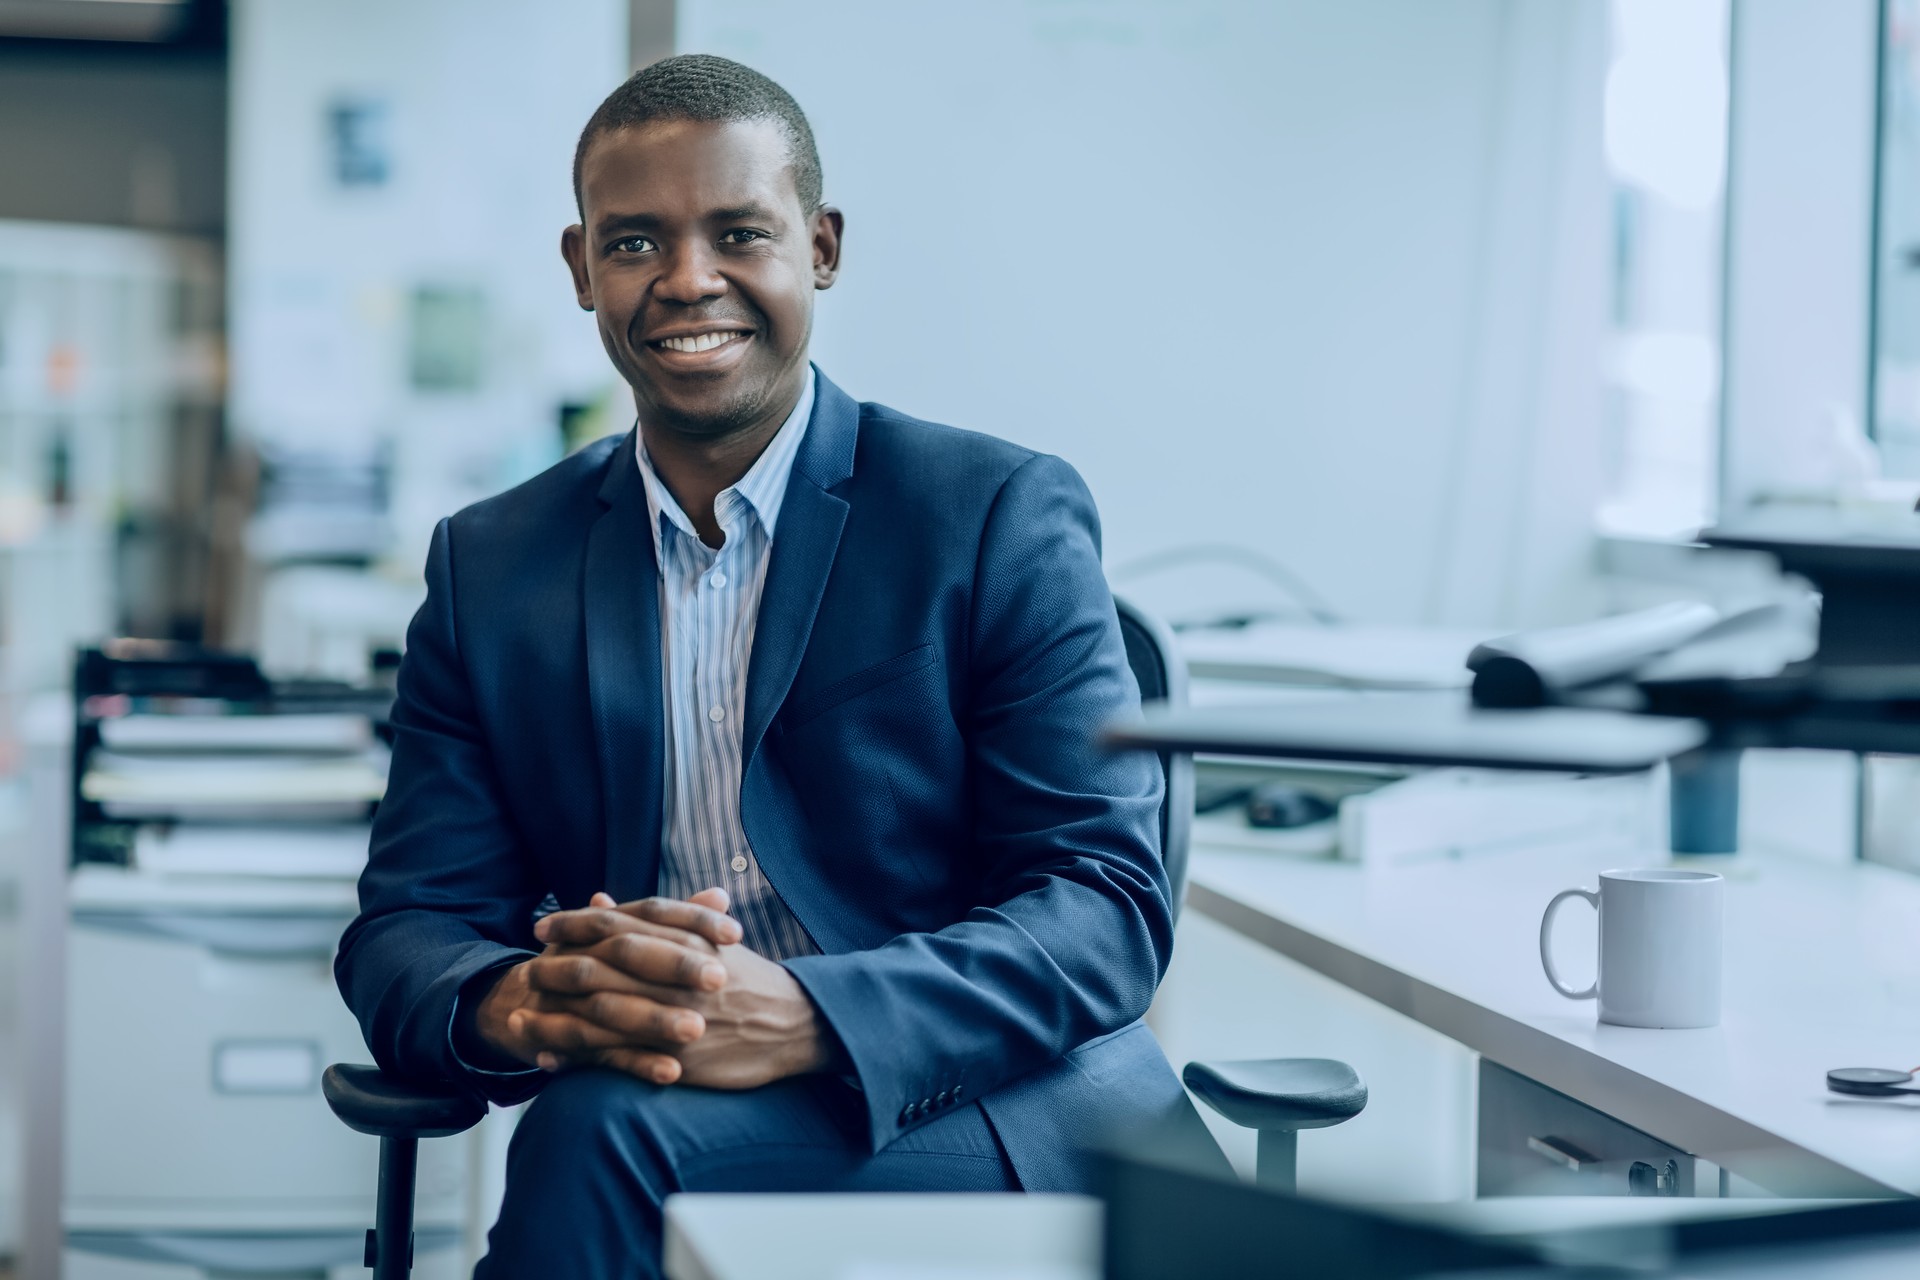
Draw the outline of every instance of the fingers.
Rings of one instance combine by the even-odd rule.
[[[704,1014],[703,999],[707,992],[696,989],[691,993],[685,984],[647,981],[613,966],[590,952],[564,951],[539,957],[528,963],[528,979],[531,986],[559,1007],[566,998],[590,996],[599,993],[643,997],[660,1005],[693,1009]]]
[[[688,901],[656,897],[620,904],[619,912],[656,924],[685,930],[697,934],[717,946],[739,942],[743,934],[739,923],[725,914],[727,899],[725,889],[705,889]]]
[[[581,995],[601,991],[638,995],[651,995],[660,988],[632,977],[591,952],[565,949],[550,951],[528,962],[526,971],[529,985],[538,992],[560,995]]]
[[[712,956],[645,933],[622,932],[586,947],[558,947],[528,963],[528,981],[539,990],[562,995],[585,994],[600,990],[631,994],[648,994],[638,983],[699,993],[718,991],[728,980],[726,967]]]
[[[572,1067],[598,1066],[620,1071],[653,1083],[664,1085],[676,1083],[684,1073],[683,1065],[674,1056],[629,1046],[618,1046],[610,1048],[582,1050],[570,1055],[549,1051],[538,1054],[537,1065],[544,1071],[555,1072]]]
[[[726,912],[730,905],[730,895],[724,888],[712,887],[691,895],[689,901],[722,913]]]
[[[699,933],[655,922],[635,915],[623,908],[591,906],[585,908],[552,913],[535,923],[535,936],[543,943],[583,947],[623,933],[641,933],[660,938],[711,955],[717,953],[718,945]]]
[[[696,1041],[705,1031],[705,1022],[699,1013],[635,996],[600,991],[588,996],[544,996],[540,1007],[518,1010],[510,1018],[511,1029],[536,1049],[570,1058],[579,1052],[635,1045],[673,1048]]]
[[[547,1070],[556,1070],[567,1065],[594,1065],[620,1071],[650,1082],[663,1085],[675,1083],[682,1075],[682,1064],[672,1056],[629,1047],[618,1047],[593,1052],[587,1061],[576,1064],[568,1063],[551,1054],[554,1064],[541,1063]]]
[[[585,995],[544,997],[542,1007],[550,1018],[570,1016],[593,1027],[596,1034],[586,1042],[586,1047],[609,1047],[615,1044],[638,1044],[672,1049],[680,1048],[700,1038],[708,1027],[701,1012],[651,998],[602,991]],[[611,1040],[597,1033],[610,1033]],[[564,1043],[552,1047],[568,1048]]]

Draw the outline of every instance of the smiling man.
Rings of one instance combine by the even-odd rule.
[[[1141,1017],[1166,966],[1173,926],[1158,846],[1159,770],[1150,757],[1100,755],[1093,730],[1137,698],[1099,560],[1097,518],[1084,485],[1061,460],[852,400],[807,362],[814,298],[838,273],[844,218],[822,202],[821,170],[805,116],[777,84],[726,59],[684,55],[649,66],[608,97],[583,131],[574,164],[581,221],[562,236],[575,293],[635,398],[637,427],[439,524],[400,676],[391,780],[336,973],[382,1067],[407,1076],[459,1079],[499,1103],[538,1096],[514,1134],[504,1203],[480,1276],[655,1274],[663,1198],[677,1190],[1081,1190],[1077,1146],[1100,1132],[1195,1118]]]

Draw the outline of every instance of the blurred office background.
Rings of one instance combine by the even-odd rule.
[[[125,923],[161,903],[270,902],[277,913],[350,911],[351,869],[221,868],[185,889],[138,858],[138,808],[102,843],[76,838],[74,759],[74,651],[116,636],[178,641],[252,655],[269,677],[376,689],[402,644],[433,522],[632,420],[558,257],[575,135],[601,97],[631,69],[677,49],[735,56],[780,80],[809,113],[848,233],[844,277],[819,303],[815,358],[850,393],[1062,454],[1100,500],[1110,575],[1141,603],[1187,625],[1223,619],[1454,634],[1581,619],[1664,598],[1715,593],[1686,550],[1699,527],[1758,502],[1912,503],[1920,469],[1920,3],[1880,0],[988,0],[967,4],[751,0],[0,0],[0,955],[0,1250],[48,1276],[66,1230],[69,1275],[320,1274],[369,1201],[372,1145],[331,1128],[303,1072],[327,1055],[363,1056],[329,994],[323,945],[271,958],[206,940],[173,984],[121,990],[125,971],[175,954]],[[320,1011],[311,1034],[233,1024],[204,1034],[237,1074],[160,1147],[98,1120],[173,1107],[163,1072],[185,985]],[[1849,855],[1862,841],[1857,761],[1800,761],[1800,826]],[[442,1187],[450,1268],[485,1217],[497,1141],[483,1135]],[[249,1232],[306,1241],[270,1259],[219,1255],[218,1241]],[[1403,1192],[1451,1195],[1448,1175],[1412,1161]],[[1900,822],[1885,818],[1874,854],[1904,860]],[[319,1148],[307,1141],[273,1106],[309,1108]],[[1889,765],[1882,815],[1915,788]],[[1327,1180],[1372,1178],[1363,1153]]]

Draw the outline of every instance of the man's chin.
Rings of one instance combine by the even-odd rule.
[[[698,380],[676,378],[670,386],[649,386],[638,395],[641,418],[646,425],[663,427],[681,435],[707,439],[722,439],[754,425],[764,414],[773,390],[757,380],[752,386],[740,386],[738,378],[716,377]]]

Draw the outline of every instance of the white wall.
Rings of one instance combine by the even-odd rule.
[[[613,383],[590,318],[577,310],[558,246],[561,229],[575,219],[569,172],[575,137],[600,99],[628,73],[626,0],[327,0],[234,0],[232,18],[230,257],[234,422],[259,439],[351,449],[385,437],[398,446],[400,561],[418,567],[435,518],[519,478],[528,449],[557,452],[556,410],[561,400],[590,396]],[[479,287],[487,294],[487,372],[478,392],[422,394],[407,383],[408,292],[418,284]],[[391,178],[381,187],[341,187],[331,177],[326,111],[343,94],[389,103]]]
[[[1595,414],[1607,210],[1599,118],[1606,32],[1600,0],[1544,5],[1518,0],[980,0],[964,5],[902,4],[889,0],[679,0],[677,47],[737,57],[780,80],[809,112],[822,148],[829,197],[848,214],[846,275],[821,306],[816,357],[853,394],[1060,453],[1080,467],[1103,507],[1109,567],[1181,542],[1236,542],[1285,559],[1351,615],[1378,620],[1511,621],[1583,611],[1598,471]],[[1165,610],[1191,606],[1165,578],[1149,594]]]

